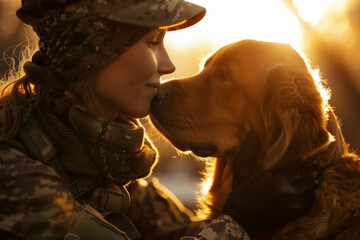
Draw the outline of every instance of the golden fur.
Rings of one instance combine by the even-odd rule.
[[[360,239],[360,176],[359,157],[354,153],[350,153],[347,145],[343,138],[339,124],[325,97],[320,93],[324,91],[317,78],[300,55],[288,45],[250,40],[245,40],[225,46],[219,50],[206,61],[204,68],[199,74],[185,79],[174,80],[167,82],[159,89],[158,100],[153,103],[151,116],[154,126],[179,149],[185,151],[190,150],[201,156],[214,156],[216,161],[212,184],[203,203],[210,208],[210,217],[214,218],[219,215],[232,186],[232,161],[250,132],[256,132],[261,140],[261,150],[256,161],[257,168],[269,170],[281,167],[292,161],[304,159],[311,156],[317,159],[321,168],[320,185],[314,193],[316,200],[308,213],[293,222],[286,224],[273,235],[273,239],[289,239],[293,240],[316,239]]]

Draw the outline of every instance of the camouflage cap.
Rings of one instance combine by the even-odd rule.
[[[36,32],[40,34],[51,31],[57,28],[80,19],[93,16],[105,18],[116,22],[152,28],[164,28],[170,31],[184,28],[193,25],[202,19],[206,12],[205,8],[192,3],[181,0],[90,0],[76,1],[56,0],[52,2],[52,6],[63,6],[65,3],[65,7],[59,9],[46,16],[48,10],[43,12],[44,17],[36,20],[30,20],[27,16],[33,14],[40,16],[37,12],[43,7],[49,10],[51,5],[48,0],[23,0],[23,6],[17,12],[18,17],[26,23],[31,24]],[[44,2],[44,6],[41,6],[42,2]]]
[[[17,12],[17,16],[24,22],[31,25],[39,37],[39,48],[43,58],[38,64],[43,66],[55,73],[64,82],[72,82],[94,76],[102,69],[118,57],[149,31],[154,28],[162,28],[171,31],[191,26],[203,18],[206,11],[203,7],[181,0],[22,0],[22,6]]]
[[[42,35],[39,40],[39,49],[42,54],[42,58],[39,64],[51,70],[63,82],[73,82],[95,76],[99,72],[128,49],[150,30],[149,28],[141,27],[118,23],[103,18],[95,17],[86,17],[72,23],[67,24],[53,32]],[[52,84],[48,83],[49,87]]]

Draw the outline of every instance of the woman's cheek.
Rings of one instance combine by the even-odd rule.
[[[157,60],[155,55],[151,49],[147,49],[146,51],[137,58],[136,64],[133,65],[133,72],[138,75],[138,80],[141,81],[141,80],[146,81],[150,80],[157,72],[158,67]]]

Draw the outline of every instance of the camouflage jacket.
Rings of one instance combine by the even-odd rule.
[[[178,199],[167,190],[164,186],[159,183],[157,179],[154,179],[149,183],[144,180],[138,181],[134,186],[130,186],[130,191],[132,195],[133,199],[132,207],[128,216],[132,220],[139,231],[142,239],[150,240],[159,239],[204,240],[218,240],[222,239],[227,240],[248,240],[250,239],[243,229],[230,217],[226,215],[221,216],[212,222],[208,221],[201,221],[194,219],[193,213],[184,207]]]
[[[0,226],[2,237],[6,239],[78,239],[84,239],[127,239],[127,235],[105,220],[99,213],[89,206],[79,204],[73,197],[69,189],[68,183],[56,172],[50,167],[36,160],[31,159],[21,152],[13,148],[5,146],[0,146],[0,181],[1,185],[0,198]]]
[[[70,189],[70,184],[64,174],[58,171],[57,164],[60,160],[48,162],[32,158],[21,149],[10,144],[0,143],[0,239],[110,239],[131,239],[129,232],[122,224],[107,221],[98,210],[86,204],[81,203],[75,199]],[[210,224],[206,221],[195,221],[192,213],[187,209],[164,187],[155,180],[148,183],[142,180],[130,185],[129,190],[132,196],[132,206],[127,216],[134,224],[140,233],[142,239],[179,239],[183,236],[195,236],[201,231],[197,237],[184,237],[181,239],[249,239],[241,227],[228,216],[223,215]],[[43,150],[48,150],[45,143]],[[49,156],[49,151],[43,151]]]

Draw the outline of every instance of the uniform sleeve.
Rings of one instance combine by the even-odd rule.
[[[184,237],[180,239],[183,240],[250,240],[250,238],[247,233],[243,230],[239,224],[233,220],[230,216],[226,215],[221,215],[200,232],[197,236],[198,237]]]
[[[0,145],[0,231],[18,236],[19,238],[30,239],[66,239],[67,235],[73,240],[76,235],[82,239],[126,239],[126,235],[102,218],[100,214],[90,207],[79,204],[73,197],[68,187],[68,183],[50,167],[38,161],[30,159],[22,153],[12,148]]]
[[[183,236],[189,235],[196,236],[203,228],[209,224],[209,221],[200,220],[195,218],[194,214],[188,209],[184,207],[180,201],[162,185],[158,181],[156,178],[152,178],[152,180],[148,182],[142,180],[130,186],[129,190],[132,197],[132,206],[128,216],[132,221],[140,233],[141,239],[152,240],[160,240],[164,239],[169,240],[175,239],[178,240]]]
[[[237,222],[227,215],[222,215],[213,221],[199,221],[190,210],[186,209],[177,198],[155,179],[148,183],[143,180],[140,181],[129,189],[132,196],[132,207],[129,216],[140,232],[142,239],[151,240],[171,239],[182,240],[250,240],[250,238]]]

